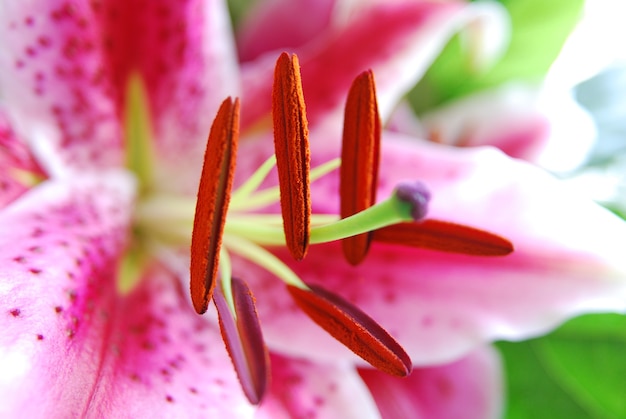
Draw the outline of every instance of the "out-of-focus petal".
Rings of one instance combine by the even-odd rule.
[[[258,419],[319,418],[372,419],[380,418],[377,408],[371,395],[353,365],[347,364],[318,364],[304,360],[291,359],[277,355],[271,355],[272,373],[272,383],[269,391],[255,416]]]
[[[167,0],[156,2],[147,2],[140,0],[107,0],[100,13],[104,16],[118,16],[114,19],[104,18],[102,36],[111,44],[110,48],[105,49],[106,60],[113,71],[111,75],[116,91],[123,93],[130,73],[134,71],[139,73],[146,85],[149,95],[159,168],[156,174],[161,189],[196,191],[206,141],[211,124],[219,106],[226,96],[239,96],[239,72],[230,22],[225,2],[221,0]]]
[[[475,418],[489,419],[502,417],[502,385],[501,366],[498,353],[490,347],[477,349],[460,360],[444,365],[414,369],[409,377],[399,379],[371,369],[360,369],[360,374],[372,393],[383,419],[403,418],[408,419],[427,419],[431,418],[444,419]]]
[[[134,189],[131,177],[119,172],[102,172],[92,176],[83,173],[70,183],[59,180],[46,181],[23,195],[0,213],[0,328],[0,416],[55,417],[136,417],[141,416],[190,417],[239,416],[252,413],[242,393],[216,328],[195,315],[176,280],[154,266],[137,288],[127,295],[121,296],[116,292],[118,263],[127,239]]]
[[[425,143],[388,133],[384,134],[378,197],[389,196],[399,180],[421,179],[432,192],[429,217],[468,225],[501,235],[512,241],[516,251],[505,257],[475,257],[373,243],[367,259],[359,267],[352,267],[343,260],[338,244],[311,246],[306,260],[294,264],[284,252],[278,252],[306,282],[319,284],[353,302],[385,327],[406,349],[416,366],[451,361],[482,342],[498,339],[522,339],[545,332],[569,317],[585,312],[623,310],[626,306],[626,263],[621,250],[626,247],[626,223],[532,165],[512,159],[492,148],[455,148]],[[281,284],[264,271],[241,262],[238,268],[248,271],[238,274],[249,279],[259,301],[258,308],[267,342],[272,348],[296,355],[330,359],[352,356],[305,318],[290,300]],[[314,212],[336,213],[338,208],[338,179],[332,174],[315,183],[311,193]],[[312,153],[314,165],[338,155],[338,146],[331,141],[317,143]],[[242,157],[251,151],[243,148]]]
[[[314,39],[329,26],[332,13],[336,0],[267,0],[254,3],[238,27],[237,41],[239,57],[244,62],[254,59],[265,52],[281,49],[291,49],[299,47]]]
[[[428,113],[421,118],[424,126],[423,137],[439,142],[459,146],[468,146],[491,145],[500,149],[510,156],[527,160],[554,171],[566,171],[575,169],[585,158],[593,142],[595,131],[593,122],[567,92],[545,89],[540,91],[538,87],[515,85],[508,85],[496,89],[475,94]]]
[[[0,209],[7,205],[26,191],[36,182],[44,179],[46,175],[32,154],[28,147],[13,129],[12,125],[7,116],[4,109],[0,107]]]
[[[228,94],[235,94],[238,88],[233,43],[224,2],[217,0],[205,2],[198,0],[152,2],[113,0],[98,2],[54,0],[50,1],[32,0],[22,1],[10,0],[3,3],[0,10],[0,35],[4,52],[1,58],[0,87],[3,101],[11,104],[12,117],[17,121],[16,131],[30,140],[49,143],[48,148],[62,156],[61,166],[87,167],[119,165],[123,161],[122,114],[128,76],[133,72],[139,73],[147,86],[158,149],[168,163],[179,164],[177,157],[184,159],[188,167],[200,168],[200,159],[195,153],[201,147],[219,102]]]
[[[300,57],[304,94],[307,104],[307,114],[312,125],[329,116],[340,117],[347,92],[354,78],[364,70],[372,69],[376,76],[378,97],[383,119],[387,117],[400,98],[417,82],[452,35],[471,23],[473,28],[479,28],[490,36],[480,38],[481,42],[487,39],[500,45],[506,38],[506,19],[503,10],[494,3],[487,4],[429,1],[397,1],[393,2],[375,2],[342,22],[330,26],[313,41],[302,47],[294,50]],[[269,107],[266,98],[270,96],[272,67],[277,54],[271,54],[243,66],[243,82],[246,88],[242,118],[244,127],[268,113]],[[481,44],[481,48],[491,50],[491,45]]]

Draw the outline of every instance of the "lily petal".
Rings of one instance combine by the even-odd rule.
[[[0,108],[0,209],[7,205],[26,191],[37,182],[44,179],[46,175],[39,165],[27,146],[14,130],[12,125],[4,109]]]
[[[494,3],[487,4],[431,1],[396,1],[392,2],[373,2],[348,18],[327,27],[317,38],[301,48],[293,48],[300,58],[304,94],[307,105],[307,115],[312,126],[330,116],[340,119],[342,108],[350,86],[355,76],[368,69],[372,69],[376,76],[378,97],[383,121],[387,118],[398,101],[420,78],[452,35],[471,23],[490,35],[484,38],[499,45],[507,39],[507,20],[503,9]],[[247,126],[268,112],[268,104],[260,98],[268,97],[271,91],[271,65],[277,54],[266,55],[242,67],[243,83],[246,87],[246,95],[243,102],[246,107],[242,113],[242,124]],[[494,50],[493,46],[480,44],[479,50]]]
[[[224,349],[216,326],[210,326],[194,314],[177,280],[155,266],[150,269],[146,278],[127,296],[117,294],[115,281],[120,254],[125,247],[134,191],[132,179],[125,172],[99,172],[95,175],[82,173],[71,181],[50,180],[29,191],[0,212],[0,329],[0,416],[57,417],[146,416],[208,416],[212,413],[241,418],[250,412]]]
[[[520,158],[536,163],[552,171],[566,172],[575,169],[586,157],[592,145],[596,134],[593,121],[589,115],[576,103],[569,93],[548,88],[540,90],[538,86],[516,85],[506,85],[498,88],[478,93],[459,100],[430,112],[421,118],[426,132],[421,133],[423,137],[430,137],[431,140],[459,146],[468,146],[491,145],[499,148],[512,157]]]
[[[36,0],[20,1],[10,0],[2,4],[0,12],[0,35],[5,53],[1,56],[0,89],[18,124],[16,130],[26,138],[47,143],[47,147],[60,156],[59,171],[66,167],[108,167],[123,163],[122,114],[126,84],[131,73],[139,73],[147,87],[154,124],[154,132],[163,161],[176,166],[178,175],[182,167],[188,167],[190,179],[180,183],[193,189],[197,180],[192,181],[201,166],[201,151],[211,119],[223,97],[237,92],[237,72],[231,31],[224,2],[217,0],[203,2],[199,0],[151,2],[112,0],[101,2],[55,0],[51,1]]]
[[[237,43],[240,60],[244,62],[249,61],[268,51],[273,51],[281,49],[291,49],[301,46],[314,39],[321,32],[325,30],[330,21],[333,9],[337,0],[268,0],[254,3],[239,26],[237,36]],[[293,18],[298,16],[307,17],[302,19]]]
[[[626,247],[626,223],[533,165],[511,159],[495,149],[487,148],[462,149],[426,143],[387,132],[383,137],[378,197],[388,196],[400,180],[420,179],[432,190],[429,218],[460,223],[495,233],[509,239],[515,247],[515,252],[505,257],[484,258],[374,243],[367,259],[356,268],[342,261],[338,244],[312,246],[306,261],[292,264],[283,251],[276,251],[303,280],[336,292],[367,313],[397,339],[411,357],[415,366],[444,362],[457,358],[479,344],[497,339],[522,339],[545,332],[571,316],[586,312],[626,309],[626,264],[621,251]],[[294,355],[330,359],[353,358],[322,332],[309,326],[272,275],[238,262],[245,272],[238,274],[259,282],[250,286],[260,290],[258,307],[268,347]],[[336,173],[313,183],[311,196],[315,213],[336,213],[338,206]],[[338,146],[331,142],[311,142],[318,146],[312,151],[314,166],[339,154]],[[243,156],[253,152],[245,150]]]
[[[412,419],[429,418],[446,419],[469,418],[501,418],[503,401],[501,366],[499,355],[493,348],[485,347],[475,350],[460,360],[444,365],[415,369],[408,378],[398,379],[371,369],[360,369],[359,373],[371,391],[383,418],[399,418]]]
[[[367,388],[352,365],[348,364],[318,364],[304,360],[292,359],[273,354],[271,358],[272,370],[272,381],[270,389],[254,418],[261,419],[280,419],[314,417],[321,418],[328,418],[339,417],[349,419],[375,419],[380,418],[375,403]]]

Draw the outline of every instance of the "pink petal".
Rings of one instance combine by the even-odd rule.
[[[39,165],[27,146],[14,130],[12,124],[6,114],[4,109],[0,108],[0,210],[28,190],[31,185],[20,178],[25,175],[43,179],[47,176]]]
[[[32,141],[37,140],[47,142],[57,152],[62,152],[64,162],[80,166],[107,166],[122,163],[121,136],[117,102],[119,93],[114,90],[102,52],[103,41],[101,24],[95,17],[95,13],[86,2],[50,1],[30,0],[5,2],[3,11],[0,15],[0,36],[4,53],[1,59],[3,69],[0,73],[0,89],[3,93],[3,98],[11,107],[20,134]]]
[[[393,2],[375,2],[343,20],[338,18],[305,47],[294,49],[299,56],[302,69],[303,90],[307,105],[307,114],[311,124],[315,124],[331,114],[340,115],[349,88],[354,78],[364,70],[372,69],[376,76],[378,97],[383,119],[387,117],[400,98],[417,82],[452,35],[470,22],[475,21],[484,27],[490,41],[500,44],[506,37],[501,36],[506,25],[501,8],[496,6],[434,1],[397,1]],[[243,67],[243,83],[246,87],[242,115],[242,125],[246,126],[269,112],[268,98],[271,91],[271,70],[277,54],[268,54]]]
[[[291,359],[272,354],[271,358],[272,370],[272,379],[270,391],[266,396],[255,416],[258,419],[320,418],[365,419],[374,419],[380,417],[376,406],[369,392],[353,366],[346,364],[318,364],[303,360]]]
[[[466,97],[428,113],[421,118],[424,126],[421,136],[436,141],[459,146],[468,146],[491,145],[499,148],[512,157],[521,158],[541,165],[553,171],[566,171],[575,169],[586,157],[595,137],[595,130],[590,116],[575,102],[570,93],[555,89],[540,89],[536,86],[508,85]]]
[[[177,281],[158,267],[153,267],[138,287],[130,294],[121,297],[116,291],[118,261],[126,245],[134,187],[128,176],[121,173],[99,173],[96,177],[83,173],[72,182],[48,181],[31,190],[0,213],[0,308],[0,417],[55,417],[109,416],[116,417],[194,417],[218,415],[237,417],[250,413],[216,328],[195,315]]]
[[[263,53],[281,49],[290,49],[301,46],[312,40],[329,25],[332,11],[337,2],[336,0],[268,0],[254,3],[239,26],[237,36],[238,51],[240,59],[245,62],[256,58]]]
[[[139,72],[147,86],[159,150],[174,165],[173,156],[179,157],[195,168],[200,168],[200,160],[196,155],[196,148],[205,141],[211,120],[222,98],[237,91],[233,43],[224,3],[218,0],[203,2],[199,0],[150,2],[118,0],[99,2],[52,0],[9,1],[0,17],[0,37],[4,42],[4,71],[0,72],[0,89],[19,122],[19,132],[31,140],[43,139],[62,154],[64,162],[80,167],[97,165],[108,166],[122,163],[121,115],[127,79],[131,72]]]
[[[395,378],[371,369],[360,369],[359,373],[373,394],[383,419],[403,418],[408,419],[430,418],[445,419],[472,418],[501,418],[503,404],[501,366],[498,353],[490,347],[477,349],[460,360],[444,365],[415,369],[409,377],[402,379]]]
[[[342,258],[339,244],[312,246],[304,262],[293,263],[284,250],[276,251],[307,283],[318,284],[339,294],[362,309],[389,331],[407,351],[416,366],[449,361],[457,358],[477,345],[497,339],[521,339],[543,333],[570,317],[585,312],[623,310],[626,306],[626,262],[621,251],[626,247],[626,224],[608,211],[593,203],[534,166],[511,159],[491,148],[460,149],[423,143],[388,132],[384,134],[378,196],[383,200],[401,179],[421,179],[432,191],[430,217],[465,224],[501,235],[513,242],[516,250],[510,256],[482,258],[373,243],[368,259],[357,267],[351,267]],[[248,280],[258,299],[258,309],[269,348],[294,355],[325,359],[354,358],[323,332],[306,319],[284,291],[282,284],[264,271],[243,262],[236,264],[240,276]],[[338,180],[334,173],[313,184],[311,196],[315,212],[337,213],[339,205],[337,196]],[[338,155],[339,141],[327,133],[325,142],[314,142],[319,133],[313,133],[313,166]],[[250,156],[253,144],[246,144],[239,156]],[[243,162],[237,167],[247,170]]]

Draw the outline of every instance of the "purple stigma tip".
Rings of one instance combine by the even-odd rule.
[[[416,221],[423,219],[426,215],[428,210],[428,204],[431,197],[431,193],[423,183],[419,181],[413,182],[402,182],[397,186],[395,191],[397,198],[407,203],[412,205],[411,216]]]

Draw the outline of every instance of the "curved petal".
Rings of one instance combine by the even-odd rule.
[[[479,418],[488,419],[501,417],[503,404],[501,363],[497,351],[489,347],[476,349],[460,360],[444,365],[415,369],[408,378],[399,379],[371,369],[360,369],[359,373],[371,391],[383,418],[403,418],[407,419],[434,418],[440,419]]]
[[[134,188],[131,178],[123,173],[100,173],[96,175],[82,174],[69,183],[58,180],[48,181],[34,188],[0,212],[0,329],[0,416],[57,417],[84,417],[193,416],[200,417],[215,412],[236,417],[250,411],[232,369],[217,330],[193,314],[187,300],[175,285],[177,281],[156,269],[130,294],[121,297],[116,291],[117,264],[127,241]]]
[[[119,165],[123,161],[121,120],[128,77],[133,72],[139,73],[147,86],[156,139],[164,161],[175,164],[185,161],[187,168],[199,169],[201,161],[196,152],[201,148],[218,105],[225,96],[238,93],[237,76],[232,36],[224,3],[218,0],[203,2],[199,0],[149,2],[116,0],[99,2],[54,0],[50,1],[33,0],[23,1],[10,0],[3,3],[0,13],[0,38],[3,42],[3,70],[0,74],[0,90],[19,123],[18,131],[32,142],[41,138],[62,155],[62,163],[82,167]]]
[[[575,101],[568,92],[548,88],[540,90],[538,86],[506,85],[498,88],[474,94],[428,113],[421,118],[427,135],[433,140],[459,146],[491,145],[499,148],[512,157],[521,158],[541,165],[553,171],[573,171],[586,157],[596,135],[592,119]]]
[[[256,419],[280,419],[314,417],[318,418],[373,419],[380,418],[375,402],[354,367],[348,364],[318,364],[303,360],[292,359],[273,354],[271,358],[272,372],[272,384],[269,392],[255,415]]]
[[[339,244],[311,246],[306,260],[294,264],[284,250],[275,250],[308,283],[319,284],[351,301],[380,323],[404,346],[416,366],[445,362],[457,358],[478,344],[496,339],[523,339],[546,331],[569,317],[583,312],[621,310],[626,308],[626,263],[621,250],[626,247],[626,223],[532,165],[511,159],[492,148],[462,149],[423,143],[387,132],[383,141],[378,197],[385,198],[400,180],[421,179],[432,191],[430,217],[465,224],[502,235],[513,242],[516,251],[505,257],[475,257],[373,243],[367,259],[357,267],[351,267],[342,258]],[[285,292],[284,285],[265,272],[241,262],[239,276],[247,278],[259,301],[258,310],[270,348],[297,355],[329,359],[352,356],[305,318]],[[314,212],[338,213],[338,181],[334,173],[315,183],[311,192]],[[313,150],[313,165],[338,155],[337,145],[327,140]],[[246,144],[240,155],[248,156],[250,144]]]
[[[397,1],[393,2],[374,2],[340,23],[328,27],[317,39],[294,51],[299,55],[302,72],[303,89],[307,105],[307,115],[312,125],[330,115],[336,117],[340,115],[349,88],[354,78],[364,70],[372,69],[376,76],[378,97],[382,118],[386,119],[398,101],[419,79],[453,34],[471,22],[489,34],[480,41],[488,40],[499,45],[506,39],[506,19],[503,10],[495,4],[487,4],[429,1]],[[243,83],[246,87],[241,123],[246,126],[269,112],[269,103],[266,98],[270,97],[273,62],[278,54],[266,55],[243,67]],[[483,43],[479,49],[492,51],[492,45]]]

